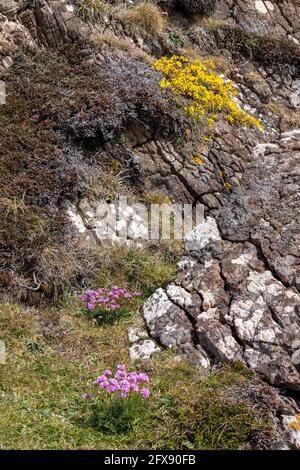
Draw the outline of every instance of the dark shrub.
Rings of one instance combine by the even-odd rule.
[[[178,0],[178,4],[185,10],[189,13],[194,14],[198,14],[202,16],[209,16],[214,12],[216,4],[216,0]]]
[[[300,67],[300,47],[291,40],[284,37],[269,34],[267,35],[255,34],[244,30],[238,26],[223,26],[219,28],[216,28],[213,32],[217,43],[220,48],[227,48],[233,53],[241,54],[251,60],[266,65],[292,65]]]
[[[175,8],[176,9],[182,10],[189,14],[197,14],[201,16],[209,16],[213,14],[215,10],[216,4],[216,0],[160,0],[159,3],[163,8],[170,10]]]
[[[99,177],[104,158],[114,160],[128,159],[128,151],[119,138],[131,122],[138,121],[152,134],[160,134],[168,137],[181,135],[187,124],[184,114],[179,112],[175,104],[162,95],[159,86],[159,77],[155,71],[137,59],[129,58],[125,61],[113,56],[105,59],[97,57],[97,49],[80,43],[75,46],[66,44],[61,51],[28,52],[14,57],[14,65],[5,76],[8,94],[7,104],[0,107],[0,263],[4,271],[11,274],[5,277],[5,284],[10,275],[27,279],[26,285],[40,285],[50,297],[60,291],[62,286],[73,285],[88,276],[87,264],[72,240],[70,226],[63,207],[66,199],[75,203],[88,191],[91,178]]]

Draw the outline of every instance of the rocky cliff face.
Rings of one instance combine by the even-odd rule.
[[[162,8],[169,12],[168,33],[157,38],[130,37],[131,44],[145,54],[179,53],[182,39],[197,52],[223,60],[224,71],[238,84],[240,105],[260,118],[265,128],[263,134],[257,130],[232,129],[228,123],[220,122],[212,139],[199,153],[202,165],[196,165],[176,148],[172,139],[134,117],[127,120],[123,127],[127,149],[130,176],[149,190],[158,189],[171,197],[174,202],[201,202],[205,208],[205,224],[186,237],[186,256],[179,262],[176,282],[156,291],[143,306],[143,315],[150,335],[162,346],[175,348],[178,353],[209,369],[215,363],[240,360],[263,377],[268,383],[292,394],[293,400],[283,402],[283,414],[291,414],[299,405],[300,377],[300,192],[300,1],[257,1],[227,0],[209,3],[209,11],[204,10],[204,2],[196,1],[161,2]],[[22,47],[37,51],[55,48],[96,31],[116,32],[115,19],[108,15],[102,26],[86,25],[75,15],[76,1],[52,1],[0,0],[0,55],[3,73],[13,69],[17,50]],[[97,224],[89,201],[78,195],[72,202],[71,215],[82,233],[93,235]],[[107,60],[107,49],[88,59],[97,66]],[[297,431],[289,430],[291,446],[300,446]],[[195,24],[188,15],[195,12],[201,14],[201,21]],[[121,22],[117,29],[122,37],[126,36],[126,27]],[[72,126],[78,130],[74,106]],[[125,58],[126,48],[117,52],[118,57]]]
[[[2,0],[0,4],[1,15],[0,20],[1,36],[0,53],[2,57],[2,62],[5,67],[11,65],[11,52],[16,48],[25,46],[32,47],[42,46],[49,47],[57,46],[64,43],[70,33],[78,28],[78,23],[74,15],[74,6],[69,2],[62,1],[10,0]]]
[[[144,306],[144,316],[152,334],[166,346],[176,345],[184,354],[195,354],[195,359],[204,364],[210,357],[221,361],[243,359],[252,368],[265,375],[270,383],[298,390],[300,385],[297,355],[300,334],[299,327],[299,226],[295,209],[298,201],[299,159],[297,136],[299,131],[284,132],[279,139],[267,144],[259,144],[253,149],[252,158],[246,169],[239,188],[233,192],[225,207],[215,212],[217,224],[211,217],[207,218],[204,226],[187,237],[186,244],[189,256],[179,264],[178,278],[175,284],[157,292]],[[184,335],[177,334],[181,316],[184,321],[181,327]]]

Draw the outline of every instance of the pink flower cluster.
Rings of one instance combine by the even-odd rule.
[[[128,290],[120,288],[117,286],[112,286],[111,290],[104,288],[100,288],[97,290],[88,290],[83,294],[79,296],[80,300],[83,301],[88,311],[92,311],[98,306],[102,306],[108,311],[113,311],[119,308],[123,305],[130,302],[133,298],[141,296],[140,292],[134,291],[136,292],[130,293]]]
[[[149,383],[149,377],[146,373],[142,372],[139,373],[135,372],[127,372],[125,364],[118,364],[116,374],[115,372],[114,376],[110,370],[105,370],[92,384],[96,386],[110,394],[118,393],[121,398],[125,398],[131,393],[138,393],[144,398],[148,398],[150,395],[150,390],[147,388],[142,386],[143,383]]]

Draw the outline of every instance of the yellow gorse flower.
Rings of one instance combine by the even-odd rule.
[[[288,423],[289,426],[294,429],[298,431],[300,431],[300,413],[298,413],[295,415],[296,421],[295,421]]]
[[[191,158],[192,163],[196,164],[197,165],[201,165],[203,164],[203,160],[202,158],[198,156],[195,156]]]
[[[184,56],[174,56],[170,58],[163,57],[154,62],[153,66],[155,70],[161,73],[163,77],[160,81],[160,85],[161,89],[170,89],[175,96],[181,96],[187,99],[187,104],[184,108],[185,112],[191,116],[196,120],[206,118],[208,127],[210,129],[220,114],[222,115],[231,123],[236,123],[245,126],[249,126],[256,127],[263,131],[263,127],[259,120],[240,109],[233,99],[237,94],[232,82],[222,80],[224,79],[214,72],[214,64],[210,61],[203,62],[196,60],[192,62]]]

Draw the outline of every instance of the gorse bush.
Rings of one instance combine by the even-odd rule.
[[[161,89],[170,89],[175,98],[184,98],[184,110],[197,121],[205,119],[209,129],[214,123],[218,117],[223,116],[231,123],[235,123],[244,126],[258,127],[261,131],[263,128],[259,120],[239,108],[234,99],[238,94],[234,87],[232,82],[226,81],[214,72],[214,64],[210,61],[201,62],[200,60],[191,61],[185,57],[181,56],[174,56],[170,58],[163,57],[153,63],[153,67],[164,76],[160,82]]]

